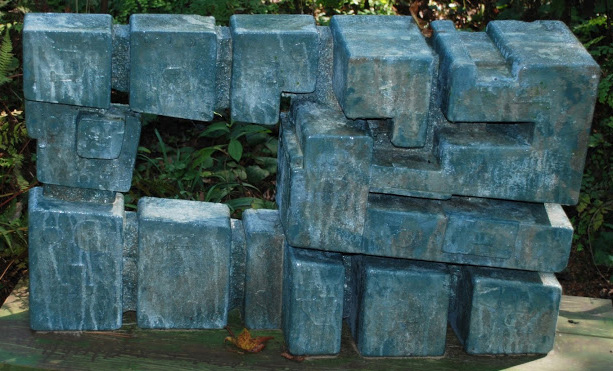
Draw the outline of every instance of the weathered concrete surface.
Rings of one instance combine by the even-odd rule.
[[[282,295],[283,275],[283,249],[284,235],[277,210],[249,209],[243,213],[243,224],[245,232],[246,249],[245,286],[243,317],[246,327],[253,329],[274,329],[281,328]]]
[[[558,272],[566,268],[572,242],[573,228],[562,208],[556,204],[536,204],[497,200],[457,197],[443,201],[385,195],[370,194],[361,253],[374,255],[443,262],[551,272]]]
[[[138,326],[142,328],[222,328],[226,325],[229,303],[230,257],[232,236],[229,210],[226,205],[193,201],[146,198],[139,199],[138,210],[139,229],[137,317]]]
[[[425,145],[428,115],[434,65],[433,53],[427,45],[423,36],[411,17],[393,16],[333,16],[330,26],[334,40],[334,70],[333,85],[336,96],[346,116],[353,119],[380,118],[393,118],[390,137],[393,144],[400,147],[421,147]]]
[[[108,204],[114,203],[116,199],[116,192],[72,187],[61,186],[50,184],[43,184],[43,194],[45,198],[49,198],[66,201],[75,202],[88,202]]]
[[[454,298],[450,304],[449,321],[468,354],[519,354],[526,353],[547,354],[553,347],[561,295],[561,287],[553,274],[474,267],[465,267],[456,271],[457,278]]]
[[[124,92],[129,92],[130,78],[130,25],[113,25],[112,32],[112,75],[111,77],[112,89]]]
[[[386,194],[398,189],[537,202],[575,204],[578,198],[600,71],[596,63],[563,23],[548,21],[529,23],[510,21],[490,22],[486,33],[457,32],[449,21],[433,22],[435,48],[441,57],[439,82],[442,90],[443,111],[451,124],[442,117],[433,135],[432,160],[415,163],[411,156],[399,153],[395,156],[375,155],[370,186]]]
[[[127,106],[113,104],[109,110],[91,109],[65,105],[26,101],[26,123],[29,135],[37,140],[37,177],[40,182],[70,187],[125,192],[130,189],[134,165],[140,134],[140,115],[130,111]]]
[[[102,108],[109,108],[111,87],[112,16],[104,14],[45,14],[27,13],[24,20],[23,37],[23,49],[24,97],[29,100]]]
[[[368,196],[368,176],[372,145],[372,140],[365,130],[355,123],[346,119],[341,112],[315,103],[305,102],[292,107],[293,123],[283,120],[279,153],[279,171],[277,177],[277,199],[286,236],[291,246],[321,249],[343,252],[358,252],[360,247]]]
[[[305,93],[314,92],[317,73],[318,57],[318,34],[313,17],[308,15],[233,15],[230,20],[233,59],[231,91],[231,116],[233,121],[247,122],[273,126],[279,121],[280,99],[281,92]]]
[[[138,216],[136,212],[126,212],[125,216],[123,246],[122,292],[123,294],[123,311],[136,311],[137,305],[138,275]]]
[[[216,74],[216,79],[215,86],[216,96],[215,111],[221,111],[230,108],[230,96],[232,69],[232,37],[229,27],[216,27],[217,39],[217,51]]]
[[[230,291],[229,310],[237,308],[243,310],[245,295],[246,247],[245,234],[242,221],[235,219],[231,219],[232,236],[231,253]]]
[[[130,107],[135,111],[195,120],[208,121],[212,120],[216,99],[215,85],[216,81],[217,48],[217,37],[214,18],[191,15],[136,14],[130,17]]]
[[[406,260],[387,259],[363,256],[353,256],[352,261],[354,292],[355,297],[350,313],[349,323],[358,350],[362,356],[382,357],[403,356],[439,356],[444,354],[450,289],[450,276],[445,264],[414,262]]]
[[[117,193],[115,202],[110,204],[62,201],[43,197],[43,189],[39,187],[30,190],[29,205],[29,264],[30,286],[30,325],[33,330],[46,331],[91,330],[111,330],[120,328],[122,324],[122,257],[124,214],[123,195]]]
[[[289,353],[297,355],[327,355],[339,353],[341,346],[341,336],[343,312],[345,271],[341,254],[323,252],[294,248],[285,243],[285,248],[283,288],[283,329],[286,343]]]

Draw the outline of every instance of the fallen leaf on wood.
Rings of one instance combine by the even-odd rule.
[[[247,352],[252,353],[256,353],[261,351],[266,347],[266,342],[274,338],[275,337],[270,336],[264,337],[257,337],[253,338],[248,330],[244,328],[237,338],[228,326],[226,326],[226,330],[228,331],[230,335],[224,339],[225,342],[229,342],[233,344],[238,348]]]

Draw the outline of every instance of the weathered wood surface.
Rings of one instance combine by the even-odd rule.
[[[452,331],[448,331],[445,357],[435,358],[391,359],[364,359],[356,353],[348,329],[344,328],[341,355],[333,358],[314,358],[298,363],[283,358],[281,354],[284,350],[282,333],[278,331],[255,331],[255,335],[275,337],[263,352],[256,354],[239,354],[222,340],[228,335],[224,330],[170,331],[137,329],[132,311],[124,315],[124,325],[121,330],[110,332],[50,333],[33,332],[29,328],[27,287],[21,283],[0,310],[0,369],[26,367],[54,369],[92,369],[99,370],[114,369],[180,370],[233,368],[241,369],[404,369],[437,371],[442,370],[498,370],[502,369],[525,370],[599,370],[610,369],[613,364],[613,307],[610,300],[604,300],[564,296],[562,302],[555,347],[547,356],[470,356],[465,354]],[[240,319],[235,314],[231,321],[231,327],[238,332],[241,328]]]

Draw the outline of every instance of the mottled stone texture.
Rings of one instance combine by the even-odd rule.
[[[372,140],[360,123],[348,121],[338,110],[307,102],[293,106],[292,121],[283,120],[279,154],[279,171],[277,177],[277,201],[286,237],[291,246],[321,249],[343,252],[358,252],[361,244],[368,194],[369,165],[371,160]]]
[[[112,89],[113,89],[123,92],[129,92],[130,76],[130,25],[113,25],[112,32],[112,74],[111,79]]]
[[[393,118],[390,137],[393,144],[402,147],[422,147],[425,143],[434,61],[433,55],[419,29],[411,17],[391,16],[333,16],[330,26],[334,40],[334,70],[333,85],[336,96],[346,116],[353,119],[360,118]]]
[[[464,267],[456,271],[457,279],[457,290],[450,306],[449,320],[456,334],[463,344],[466,351],[472,354],[512,354],[531,353],[544,354],[550,351],[553,346],[557,319],[561,297],[561,288],[553,274],[474,267]]]
[[[66,201],[79,202],[89,202],[110,204],[115,202],[116,198],[116,192],[90,189],[61,186],[50,184],[43,184],[43,193],[44,197]]]
[[[361,253],[375,255],[424,260],[551,272],[558,272],[566,268],[572,241],[573,229],[562,208],[556,204],[542,204],[520,203],[508,201],[458,197],[443,201],[385,195],[370,194],[363,243]]]
[[[191,15],[136,14],[130,17],[131,34],[130,39],[130,107],[135,111],[196,120],[208,121],[212,120],[216,99],[215,85],[216,81],[217,48],[217,37],[214,18]]]
[[[123,195],[117,194],[115,202],[111,204],[62,201],[43,197],[43,189],[39,187],[30,190],[29,205],[29,239],[30,325],[33,330],[49,331],[68,330],[111,330],[120,328],[122,323],[122,254],[124,215],[124,206]]]
[[[450,275],[445,265],[404,260],[357,256],[352,258],[354,291],[355,298],[352,303],[354,307],[350,309],[349,323],[357,348],[361,355],[374,357],[387,356],[441,356],[445,350],[450,283]]]
[[[283,330],[286,343],[289,353],[297,355],[323,355],[336,354],[340,351],[343,310],[345,271],[341,254],[321,252],[310,250],[294,248],[286,244],[285,251],[283,289]]]
[[[261,209],[260,210],[250,209],[243,212],[243,221],[246,242],[245,295],[243,313],[243,317],[246,327],[256,329],[272,329],[281,328],[281,321],[283,269],[283,248],[284,236],[279,217],[278,211]]]
[[[231,251],[230,284],[230,290],[229,309],[231,310],[237,308],[242,311],[243,309],[245,294],[245,281],[246,259],[246,246],[245,233],[242,221],[235,219],[231,219],[232,236]]]
[[[110,104],[111,83],[112,19],[111,15],[95,14],[37,14],[31,13],[25,15],[23,33],[23,50],[24,94],[26,99],[31,100],[101,108],[108,108]]]
[[[306,93],[314,91],[318,64],[318,34],[313,17],[306,15],[233,15],[230,20],[233,59],[231,93],[231,116],[234,121],[248,122],[266,125],[275,125],[279,120],[280,98],[281,92]]]
[[[37,140],[37,175],[39,182],[72,187],[125,192],[130,189],[133,169],[140,133],[140,115],[133,112],[123,105],[112,105],[109,110],[89,109],[82,107],[26,101],[26,123],[29,135]]]
[[[222,328],[226,325],[229,303],[230,257],[232,236],[229,209],[226,205],[192,201],[146,198],[141,198],[138,205],[138,219],[139,225],[137,319],[138,326],[142,328]]]
[[[137,303],[138,275],[138,216],[136,212],[125,212],[124,234],[123,249],[123,270],[122,274],[123,292],[123,311],[136,311]]]
[[[457,32],[450,21],[433,22],[434,46],[440,57],[439,81],[443,104],[442,109],[449,121],[465,123],[453,125],[443,122],[434,133],[433,145],[435,160],[430,167],[414,164],[408,159],[399,162],[382,160],[380,166],[373,170],[373,186],[389,190],[396,188],[435,193],[508,199],[523,201],[575,204],[578,198],[600,70],[596,63],[562,22],[544,21],[529,23],[514,21],[498,21],[489,23],[486,33]]]

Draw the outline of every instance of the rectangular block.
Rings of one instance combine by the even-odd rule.
[[[212,120],[216,99],[215,85],[216,79],[217,48],[217,36],[214,18],[194,15],[136,14],[130,17],[130,107],[135,111],[195,120],[208,121]]]
[[[358,118],[378,119],[393,118],[393,123],[390,135],[393,144],[402,147],[421,147],[425,145],[431,87],[434,69],[434,57],[423,36],[411,17],[393,16],[337,16],[333,16],[330,26],[334,40],[334,66],[333,85],[338,101],[347,117],[354,119]]]
[[[370,194],[362,248],[364,254],[460,264],[467,264],[537,271],[557,272],[563,270],[569,260],[573,229],[561,206],[554,204],[535,204],[474,198],[454,197],[449,200],[433,200],[385,195]]]
[[[226,205],[193,201],[147,198],[139,199],[138,210],[139,232],[138,266],[137,323],[140,328],[222,328],[226,325],[229,302],[230,257],[232,236],[229,209]]]
[[[80,202],[72,202],[43,197],[43,188],[39,187],[30,190],[29,201],[29,232],[30,322],[31,329],[39,331],[58,331],[115,330],[122,326],[122,260],[124,217],[124,204],[123,195],[117,193],[115,201],[111,204]]]
[[[100,190],[126,192],[130,189],[134,164],[140,135],[140,115],[130,111],[127,106],[113,104],[109,110],[101,110],[65,105],[26,101],[26,122],[29,135],[37,139],[37,177],[40,182],[62,186]]]
[[[274,126],[279,120],[280,100],[281,92],[306,93],[314,91],[316,81],[318,61],[318,34],[313,16],[307,15],[233,15],[230,19],[230,28],[232,35],[232,51],[233,55],[231,95],[231,113],[233,121],[247,122]]]
[[[136,212],[126,212],[124,228],[123,261],[122,279],[123,287],[123,311],[136,311],[137,305],[138,275],[138,216]]]
[[[512,354],[531,353],[544,354],[549,352],[553,346],[561,296],[561,287],[553,274],[474,267],[464,267],[456,271],[457,288],[455,296],[450,306],[449,321],[465,349],[469,354]]]
[[[351,259],[353,263],[354,299],[349,321],[353,336],[360,354],[367,357],[430,356],[444,355],[445,347],[450,286],[450,275],[445,265],[394,259],[386,259],[362,256],[356,256]]]
[[[292,246],[344,252],[359,252],[367,203],[369,174],[372,148],[372,139],[359,124],[348,121],[338,109],[334,109],[307,102],[295,105],[292,110],[294,124],[284,121],[280,145],[278,183],[279,193],[277,197],[287,240]]]
[[[49,13],[43,14],[27,13],[24,20],[23,42],[24,95],[27,100],[102,108],[109,108],[111,91],[112,25],[112,16],[105,14],[73,14]]]
[[[231,219],[232,236],[231,253],[230,293],[229,310],[237,308],[243,313],[245,294],[246,246],[245,233],[242,221],[235,219]]]
[[[288,350],[293,355],[326,355],[340,353],[344,295],[345,271],[341,254],[294,248],[286,244],[285,249],[283,288],[283,330]]]
[[[277,210],[255,209],[247,209],[243,214],[243,223],[245,231],[246,250],[245,287],[243,317],[246,327],[253,329],[274,329],[281,328],[282,287],[283,267],[283,247],[284,235]]]

